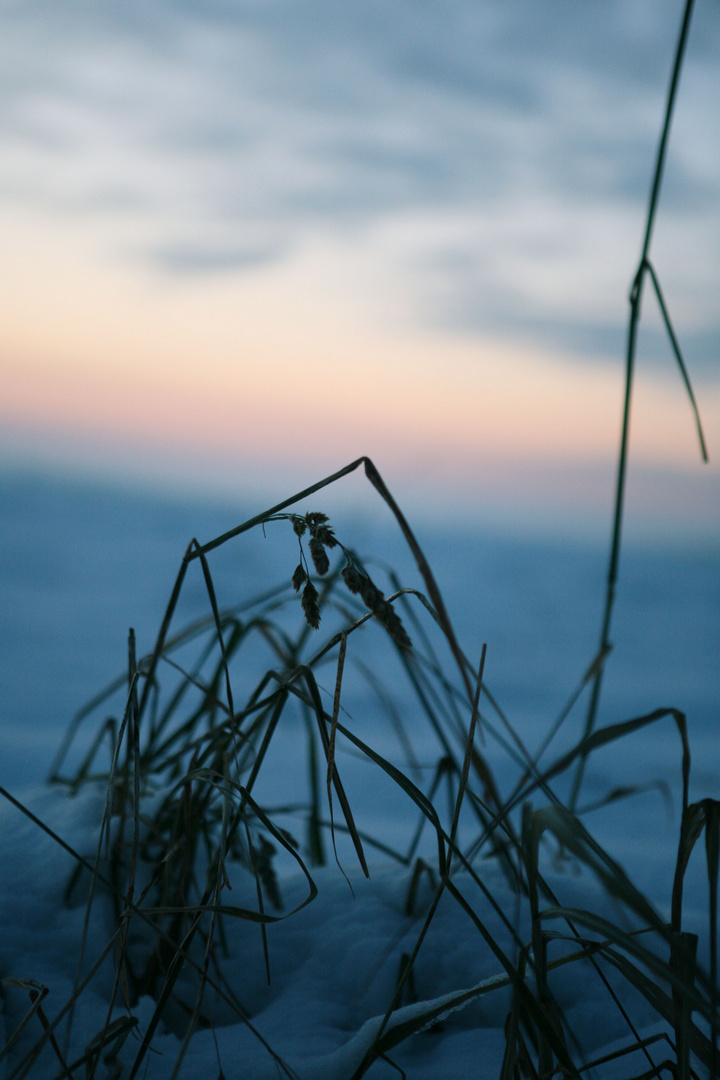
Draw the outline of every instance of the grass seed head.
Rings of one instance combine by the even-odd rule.
[[[370,610],[374,611],[383,598],[383,593],[374,584],[369,577],[363,577],[360,588],[360,594],[364,603]]]
[[[399,647],[405,649],[410,649],[412,646],[412,642],[405,629],[400,618],[392,605],[386,599],[381,599],[375,608],[374,613],[377,619],[390,635]]]
[[[308,581],[303,590],[302,597],[302,606],[307,623],[314,629],[319,629],[320,617],[318,601],[318,593],[311,581]]]
[[[295,591],[298,592],[307,579],[307,575],[301,563],[297,565],[292,577],[292,584]]]
[[[313,538],[318,540],[322,544],[331,548],[337,545],[338,542],[335,537],[332,529],[328,523],[328,516],[321,512],[311,512],[306,514],[304,520]]]
[[[322,576],[328,572],[330,564],[329,559],[322,541],[314,535],[309,542],[309,549],[313,563],[318,574]]]
[[[315,512],[309,512],[306,514],[304,519],[308,526],[311,530],[328,522],[328,516],[321,512],[317,511]]]
[[[346,585],[350,592],[357,595],[361,590],[364,577],[358,569],[353,563],[348,562],[341,572]]]
[[[315,531],[315,535],[320,542],[331,548],[337,545],[338,542],[335,537],[332,529],[328,526],[321,526]]]
[[[412,648],[412,642],[393,606],[385,599],[382,591],[375,585],[367,574],[359,569],[353,562],[348,561],[341,573],[347,587],[352,594],[360,594],[363,601],[384,627],[399,647],[406,649]]]

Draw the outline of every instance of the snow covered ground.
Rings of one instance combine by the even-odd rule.
[[[3,636],[0,784],[85,859],[94,861],[104,803],[103,791],[90,785],[76,797],[41,785],[65,723],[76,707],[123,666],[127,625],[135,625],[143,648],[149,648],[188,535],[210,536],[243,519],[235,512],[181,506],[25,478],[6,479],[0,574]],[[440,880],[424,872],[413,894],[412,867],[370,853],[370,880],[361,874],[347,844],[339,846],[352,889],[334,862],[310,869],[318,894],[307,906],[308,880],[288,858],[278,879],[283,905],[267,928],[270,983],[266,975],[260,926],[249,919],[226,919],[224,992],[235,1006],[208,990],[213,1026],[198,1026],[186,1048],[179,1077],[258,1080],[286,1075],[308,1080],[352,1080],[383,1023],[406,955],[412,952]],[[509,541],[500,537],[427,532],[421,536],[469,653],[488,641],[487,681],[531,749],[536,748],[594,654],[605,551]],[[480,859],[473,868],[496,904],[457,866],[439,903],[398,1006],[383,1028],[390,1058],[370,1065],[370,1077],[398,1076],[398,1066],[413,1080],[457,1080],[500,1076],[511,995],[500,955],[515,963],[531,935],[528,904],[509,885],[496,859]],[[608,667],[601,723],[610,724],[670,704],[687,712],[693,761],[691,798],[717,797],[720,768],[716,737],[720,627],[720,562],[715,551],[628,551],[624,557],[612,664]],[[72,997],[73,986],[112,942],[116,927],[109,891],[98,886],[81,959],[86,890],[82,881],[66,895],[75,860],[10,800],[0,800],[0,960],[5,1038],[16,1032],[31,1004],[27,979],[48,988],[41,1012],[50,1022]],[[586,815],[584,821],[668,919],[672,869],[679,828],[679,740],[671,720],[663,720],[594,756],[582,798],[589,804],[622,783],[657,786]],[[57,1030],[57,1053],[47,1040],[40,1057],[23,1067],[24,1057],[43,1035],[40,1014],[32,1015],[0,1064],[0,1077],[61,1075],[59,1057],[76,1062],[107,1021],[117,953],[112,946],[74,1008],[70,1036],[66,1018]],[[587,960],[560,965],[551,971],[550,987],[587,1060],[631,1040],[626,1023]],[[589,910],[629,929],[637,916],[606,896],[591,871],[548,846],[542,870],[562,906]],[[357,807],[358,827],[400,844],[407,822],[345,747],[338,761]],[[174,1004],[161,1020],[137,1074],[152,1080],[173,1077],[186,1019],[182,1004]],[[694,855],[685,898],[686,928],[699,930],[701,962],[708,963],[703,854]],[[637,992],[605,965],[642,1037],[669,1030]],[[126,1077],[152,1021],[155,1001],[131,996],[130,1013],[137,1023],[118,1052]],[[247,869],[230,860],[223,904],[257,910],[255,884]],[[372,719],[370,701],[357,697],[354,718],[366,739],[389,755],[389,736]],[[601,1066],[598,1076],[638,1076],[648,1064],[638,1054]],[[288,728],[285,755],[272,764],[273,783],[293,773],[300,744]],[[505,792],[515,775],[497,744],[490,738],[484,749]],[[368,527],[366,539],[390,562],[403,557],[384,531]],[[217,564],[217,584],[225,599],[237,584],[238,562]],[[190,963],[180,976],[177,998],[192,1007],[196,976]],[[428,736],[413,728],[412,702],[406,718],[422,761],[432,750]],[[241,567],[247,581],[266,572],[260,556],[247,552]],[[393,1046],[392,1032],[424,1019],[425,1029]],[[143,945],[142,919],[131,922],[130,956]],[[578,711],[571,736],[561,734],[557,752],[576,741],[584,712]],[[112,1055],[97,1068],[97,1077],[120,1075]],[[206,605],[200,586],[190,585],[189,607]],[[669,1053],[662,1042],[651,1049],[657,1062]],[[557,945],[548,954],[556,961],[568,947]],[[546,929],[561,929],[560,920],[547,920]],[[112,1019],[129,1015],[118,1005]]]
[[[279,1074],[278,1057],[287,1065],[287,1075],[313,1080],[343,1080],[354,1075],[378,1030],[397,984],[402,956],[412,952],[434,890],[428,879],[422,882],[411,914],[406,910],[412,871],[386,865],[373,868],[370,881],[352,873],[354,895],[334,865],[313,872],[319,895],[308,906],[267,928],[271,983],[266,980],[259,926],[239,919],[228,922],[227,990],[233,993],[248,1022],[208,992],[216,1027],[195,1032],[179,1075],[190,1078],[217,1076],[274,1080]],[[417,1080],[498,1076],[505,1044],[503,1030],[512,997],[502,967],[456,900],[446,893],[438,907],[415,968],[412,987],[386,1027],[386,1034],[419,1015],[427,1018],[428,1027],[389,1053],[392,1060]],[[63,894],[73,867],[71,857],[8,804],[1,812],[3,899],[0,928],[2,972],[44,984],[51,990],[43,1005],[48,1018],[72,996],[85,914],[84,904],[63,902]],[[627,1026],[588,962],[568,965],[554,985],[559,1006],[590,1058],[628,1037]],[[462,872],[455,879],[456,886],[479,913],[498,947],[515,959],[517,950],[502,913],[525,941],[529,935],[528,921],[496,865],[485,863],[477,871],[501,908],[495,911]],[[72,800],[55,793],[34,797],[31,809],[89,858],[95,850],[102,799],[98,794]],[[114,973],[111,953],[76,1006],[69,1047],[60,1039],[68,1063],[78,1059],[105,1022]],[[557,872],[549,880],[566,905],[608,913],[608,903],[591,879]],[[163,1021],[139,1075],[158,1079],[171,1077],[182,1039]],[[107,897],[99,897],[85,948],[85,970],[99,957],[114,931],[112,913]],[[146,996],[131,1006],[139,1025],[121,1052],[121,1060],[132,1063],[156,1003]],[[16,1029],[30,1005],[26,989],[7,986],[4,993],[5,1035]],[[625,991],[624,999],[642,1036],[662,1029],[647,1003]],[[253,882],[246,870],[234,869],[229,903],[256,908]],[[307,898],[308,886],[301,874],[282,881],[284,911],[291,912]],[[39,1038],[40,1030],[36,1017],[12,1049],[7,1076]],[[48,1046],[28,1075],[53,1078],[61,1071],[57,1058]],[[369,1074],[381,1078],[399,1074],[390,1064],[378,1060]],[[191,970],[177,992],[192,1005],[194,981]],[[99,1076],[114,1076],[111,1064],[97,1070]],[[627,1058],[617,1075],[630,1075]],[[114,1019],[127,1015],[118,1007]]]

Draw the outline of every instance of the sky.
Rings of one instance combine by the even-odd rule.
[[[5,0],[0,5],[0,452],[7,468],[31,466],[273,502],[368,453],[405,505],[512,526],[607,530],[620,425],[627,295],[640,252],[646,206],[682,4],[674,0],[586,3],[483,0],[293,0],[111,3],[106,0]],[[720,523],[720,308],[720,10],[711,0],[697,0],[671,138],[665,183],[651,252],[698,397],[712,464],[702,467],[688,399],[648,291],[644,305],[633,412],[628,519],[631,529],[711,537]]]

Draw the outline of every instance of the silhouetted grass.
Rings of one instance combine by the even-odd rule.
[[[507,725],[499,728],[493,696],[484,687],[485,651],[477,672],[461,649],[422,551],[404,518],[399,519],[427,591],[398,588],[385,598],[357,556],[322,521],[328,557],[302,561],[302,589],[316,581],[313,609],[298,596],[290,564],[284,586],[228,609],[218,603],[209,554],[221,544],[238,543],[248,529],[287,528],[303,543],[299,522],[321,516],[285,514],[291,499],[210,544],[190,543],[154,651],[138,661],[130,633],[124,711],[112,721],[102,715],[114,685],[75,720],[74,736],[98,716],[98,734],[70,773],[60,756],[52,780],[72,792],[103,782],[106,796],[95,856],[71,851],[77,869],[67,885],[68,902],[83,894],[90,926],[100,895],[113,903],[115,930],[99,957],[82,949],[74,994],[50,1022],[42,1011],[42,987],[8,984],[33,996],[21,1026],[40,1025],[36,1042],[19,1062],[11,1053],[19,1033],[10,1033],[11,1078],[28,1076],[46,1042],[58,1057],[58,1075],[92,1074],[108,1053],[123,1061],[129,1078],[141,1074],[160,1021],[181,1038],[178,1067],[197,1026],[253,1021],[225,976],[227,919],[253,922],[264,941],[267,924],[295,915],[282,907],[288,860],[306,877],[304,907],[315,899],[313,868],[328,861],[327,840],[344,840],[342,861],[353,856],[368,875],[368,849],[410,869],[407,907],[421,923],[414,950],[399,957],[398,983],[353,1078],[358,1078],[401,1042],[474,998],[510,991],[503,1077],[580,1075],[591,1065],[559,1006],[556,993],[571,964],[580,964],[626,1021],[625,1054],[644,1054],[643,1075],[657,1075],[666,1067],[655,1052],[661,1048],[679,1077],[716,1069],[717,1001],[715,960],[707,972],[695,960],[696,939],[683,926],[683,885],[693,846],[706,835],[711,946],[716,944],[719,802],[689,803],[689,752],[684,715],[668,708],[593,731],[550,762],[532,759]],[[560,796],[562,781],[595,752],[671,721],[678,731],[683,790],[681,832],[669,925]],[[441,898],[447,893],[468,919],[468,931],[494,958],[497,976],[414,1006],[405,1003],[415,964]],[[416,818],[404,831],[399,820],[390,842],[361,826],[366,807],[347,796],[339,758],[349,749],[389,780]],[[343,718],[345,686],[365,673],[348,665],[356,649],[377,672],[385,664],[390,680],[375,673],[376,709],[388,711],[395,751],[380,753]],[[111,953],[116,967],[105,1023],[77,1062],[63,1057],[67,1028],[93,979]],[[614,911],[564,907],[542,871],[552,849],[591,872],[615,903]],[[284,805],[281,792],[272,792],[274,808],[255,797],[269,757],[285,734],[304,729],[304,761],[284,757],[305,797]],[[199,561],[211,615],[173,634],[173,617],[188,567]],[[478,732],[502,737],[518,769],[514,788],[503,798]],[[669,1025],[663,1042],[642,1040],[625,991],[619,991],[612,970]],[[488,857],[499,864],[524,916],[511,915],[482,878]],[[437,749],[435,768],[418,770],[411,748],[422,716]],[[226,889],[240,868],[257,882],[255,907],[235,906]],[[414,695],[416,717],[412,734],[392,719],[392,700]],[[361,458],[339,474],[361,466],[395,513],[400,514],[371,461]],[[156,1002],[152,1018],[141,1033],[133,1014],[135,1003],[148,996]],[[503,920],[513,953],[502,948],[486,921],[490,911]],[[418,882],[432,884],[430,905],[418,909]],[[273,661],[257,671],[258,643]],[[282,1074],[292,1076],[292,1064],[277,1060]],[[579,688],[591,682],[592,665]]]

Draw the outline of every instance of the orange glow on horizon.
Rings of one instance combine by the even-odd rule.
[[[320,245],[280,264],[219,278],[163,279],[121,262],[97,259],[91,226],[79,233],[49,219],[43,225],[9,218],[2,263],[8,315],[0,339],[0,367],[3,384],[0,418],[13,426],[44,427],[228,455],[247,454],[268,460],[328,457],[341,462],[365,453],[402,463],[422,460],[433,475],[483,461],[608,462],[616,452],[622,396],[622,363],[569,360],[490,338],[409,333],[399,315],[395,326],[371,316],[347,285],[360,271]],[[657,464],[686,465],[698,461],[692,419],[682,386],[641,375],[635,397],[632,438],[634,458]],[[701,409],[711,450],[720,443],[720,390],[702,395]]]

